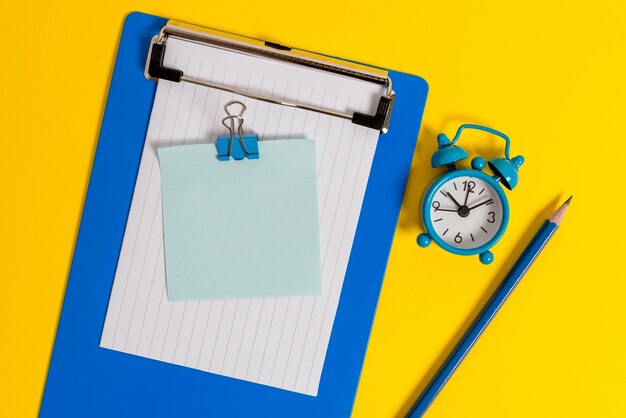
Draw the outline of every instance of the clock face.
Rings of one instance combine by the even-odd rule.
[[[451,178],[440,185],[434,190],[429,211],[432,228],[439,239],[454,248],[469,250],[476,249],[490,242],[498,233],[504,220],[503,203],[499,194],[489,183],[478,177],[465,175]]]

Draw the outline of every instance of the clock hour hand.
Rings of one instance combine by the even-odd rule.
[[[494,199],[490,198],[486,200],[473,206],[469,208],[470,211],[478,207],[489,203],[494,201],[492,200]]]
[[[456,200],[451,194],[452,193],[448,192],[446,193],[449,198],[460,208],[462,205],[459,204]]]

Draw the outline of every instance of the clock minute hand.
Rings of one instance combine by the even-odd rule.
[[[446,193],[449,198],[460,208],[462,205],[459,204],[456,200],[451,194],[452,193],[448,192]]]
[[[490,198],[486,200],[473,206],[469,208],[470,211],[478,207],[491,202],[494,200],[491,198]]]
[[[472,189],[469,187],[467,187],[467,191],[466,193],[464,202],[464,206],[467,206],[468,198],[471,191],[472,193]]]

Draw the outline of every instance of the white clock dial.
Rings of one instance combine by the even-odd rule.
[[[434,193],[430,210],[431,224],[437,236],[450,246],[460,249],[474,249],[484,245],[494,238],[503,223],[503,205],[499,195],[494,188],[482,179],[471,176],[460,176],[443,183]]]

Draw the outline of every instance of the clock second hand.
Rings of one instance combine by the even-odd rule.
[[[470,212],[471,210],[488,203],[494,201],[492,200],[494,199],[490,198],[486,200],[469,208]]]

